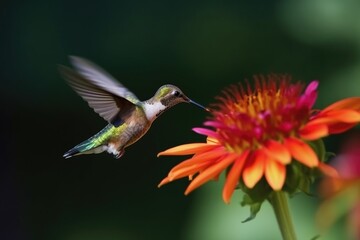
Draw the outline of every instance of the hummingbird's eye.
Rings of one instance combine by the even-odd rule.
[[[180,96],[180,92],[178,91],[174,91],[173,95],[174,93],[174,96],[179,97]]]

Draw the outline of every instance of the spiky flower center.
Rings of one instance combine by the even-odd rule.
[[[287,137],[297,135],[299,128],[310,118],[311,101],[302,95],[303,85],[299,83],[291,84],[289,76],[283,76],[271,75],[266,78],[262,76],[255,77],[255,84],[253,89],[248,82],[245,87],[240,84],[229,88],[223,92],[223,96],[219,98],[220,104],[216,105],[216,109],[213,113],[213,119],[205,124],[216,128],[219,135],[219,141],[231,151],[241,151],[248,148],[255,149],[264,144],[269,139],[280,141]]]

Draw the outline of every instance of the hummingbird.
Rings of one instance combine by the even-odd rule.
[[[124,153],[126,148],[137,141],[146,134],[155,119],[160,116],[163,112],[179,103],[185,102],[193,104],[207,111],[208,109],[187,97],[178,87],[168,84],[161,86],[156,92],[154,96],[147,100],[141,101],[130,91],[103,69],[90,61],[83,58],[72,56],[70,61],[75,70],[59,64],[59,71],[72,89],[82,97],[95,112],[109,123],[100,131],[88,139],[75,146],[63,155],[64,158],[69,158],[73,156],[84,154],[96,154],[106,151],[111,154],[116,158],[120,158]]]

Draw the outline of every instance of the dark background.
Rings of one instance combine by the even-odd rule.
[[[355,1],[261,1],[240,1],[228,2],[206,1],[86,1],[35,0],[31,1],[0,1],[0,98],[1,102],[0,167],[0,239],[72,240],[87,239],[219,239],[212,232],[220,231],[219,236],[228,236],[223,239],[250,239],[257,234],[280,237],[276,226],[268,231],[257,231],[262,218],[274,223],[272,212],[265,212],[251,223],[240,224],[248,215],[248,209],[239,207],[240,196],[235,196],[231,207],[222,203],[220,188],[213,192],[201,189],[186,197],[182,195],[187,183],[185,179],[157,189],[157,185],[170,169],[183,158],[157,158],[155,154],[169,147],[188,142],[203,141],[202,137],[192,132],[191,128],[201,125],[208,115],[192,105],[182,104],[170,110],[155,122],[146,136],[129,148],[121,159],[116,160],[107,154],[89,155],[63,160],[62,154],[75,145],[100,130],[106,123],[64,83],[57,70],[57,64],[69,65],[68,54],[88,58],[104,68],[143,100],[151,97],[160,85],[170,83],[179,86],[190,98],[204,105],[211,104],[223,88],[246,78],[251,79],[253,74],[286,73],[293,75],[294,79],[308,82],[314,79],[320,79],[320,92],[317,106],[322,107],[344,97],[360,95],[360,30],[359,3]],[[308,216],[300,216],[297,229],[309,229],[303,235],[309,239],[316,234],[316,229],[300,226]],[[216,212],[214,208],[233,213],[237,211],[245,215],[231,219]],[[342,137],[335,137],[328,139],[329,147],[335,150]],[[305,209],[313,212],[311,201]],[[221,183],[211,183],[212,187],[221,187]],[[293,209],[304,209],[304,203]],[[216,207],[209,205],[209,201],[216,202]],[[225,224],[233,229],[220,228]]]

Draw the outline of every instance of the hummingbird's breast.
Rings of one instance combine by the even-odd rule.
[[[114,127],[114,133],[112,137],[109,142],[115,144],[119,150],[120,149],[126,147],[134,143],[140,139],[149,129],[151,125],[151,121],[148,120],[144,112],[141,108],[135,108],[132,114],[131,114],[125,119],[123,124],[117,127]]]

